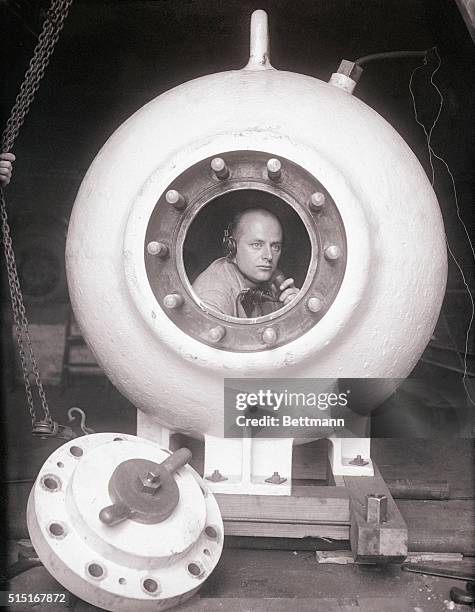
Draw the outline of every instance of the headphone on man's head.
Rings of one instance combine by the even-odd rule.
[[[233,235],[233,228],[234,224],[231,222],[224,231],[222,242],[224,248],[224,252],[225,256],[228,261],[232,261],[236,255],[237,249],[237,244],[235,239]]]

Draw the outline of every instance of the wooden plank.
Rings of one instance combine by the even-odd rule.
[[[375,476],[356,476],[344,477],[346,489],[350,494],[351,499],[350,506],[351,525],[350,530],[350,537],[351,547],[355,560],[363,562],[376,562],[389,561],[396,562],[404,560],[408,552],[408,532],[406,524],[388,488],[377,467],[373,463]],[[367,521],[366,510],[367,495],[384,495],[387,499],[387,517],[385,521],[380,523]]]
[[[297,522],[313,524],[348,524],[350,519],[349,512],[349,496],[345,489],[338,487],[308,487],[294,487],[291,496],[233,495],[215,494],[223,519],[237,521],[241,520],[257,522],[262,521],[270,522],[291,523]]]
[[[305,538],[309,537],[318,538],[326,538],[338,540],[349,540],[349,526],[341,525],[336,525],[296,523],[259,522],[236,520],[224,520],[224,526],[225,536],[246,536],[263,537],[286,538]]]

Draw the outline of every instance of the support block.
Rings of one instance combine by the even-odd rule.
[[[292,458],[293,439],[287,439],[219,438],[212,436],[205,435],[205,463],[204,476],[213,493],[255,495],[290,496],[291,492]]]
[[[350,537],[351,547],[355,561],[371,563],[402,562],[408,554],[408,531],[407,526],[387,486],[378,469],[373,465],[375,472],[375,476],[344,476],[345,487],[350,496]]]
[[[332,472],[334,476],[373,476],[374,473],[372,461],[370,457],[370,448],[371,442],[370,438],[329,438],[329,460]],[[359,456],[360,461],[356,460]]]

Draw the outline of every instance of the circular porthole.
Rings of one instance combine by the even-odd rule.
[[[186,333],[204,343],[223,350],[245,352],[259,351],[283,345],[299,337],[319,322],[335,299],[344,276],[346,261],[346,235],[336,204],[320,182],[300,166],[281,157],[277,158],[268,153],[253,151],[233,151],[205,159],[187,169],[169,185],[160,197],[150,217],[144,244],[144,253],[147,276],[154,295],[168,317]],[[235,310],[221,310],[208,303],[196,289],[200,274],[209,272],[209,267],[220,261],[226,266],[223,240],[233,219],[251,209],[264,210],[276,217],[282,229],[282,253],[272,272],[283,270],[281,278],[293,278],[300,293],[288,304],[279,303],[278,286],[273,287],[273,292],[260,298],[266,307],[257,315],[239,310],[237,302]]]

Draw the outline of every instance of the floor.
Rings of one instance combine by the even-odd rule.
[[[291,609],[319,611],[345,610],[434,612],[442,610],[469,610],[467,606],[454,605],[448,600],[451,586],[465,587],[463,582],[403,572],[398,565],[380,566],[318,564],[315,551],[319,543],[284,541],[279,543],[262,541],[262,549],[257,539],[247,542],[243,539],[229,538],[217,567],[197,596],[177,609],[188,610],[262,611]],[[471,440],[451,435],[438,439],[377,439],[373,441],[373,456],[385,478],[411,478],[448,480],[452,499],[444,501],[399,501],[399,506],[409,526],[411,550],[449,552],[463,554],[463,561],[453,562],[449,566],[464,567],[473,573],[475,563],[473,448]],[[6,392],[3,422],[8,459],[4,471],[8,525],[5,535],[11,544],[2,559],[11,563],[16,557],[15,541],[27,536],[25,512],[27,497],[37,471],[50,453],[62,443],[57,440],[36,440],[31,437],[29,419],[21,388]],[[80,379],[62,395],[56,386],[48,389],[48,397],[56,418],[65,424],[67,409],[74,405],[83,408],[87,415],[87,425],[95,430],[134,433],[136,411],[121,395],[101,378],[86,381]],[[61,589],[42,566],[21,574],[11,581],[10,590],[19,593]],[[70,610],[84,612],[99,609],[72,598],[70,608],[55,604],[55,611]],[[37,605],[33,608],[38,612],[52,607]],[[30,610],[21,604],[11,610]]]

